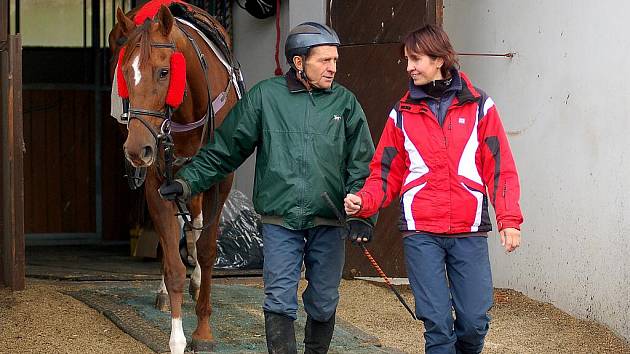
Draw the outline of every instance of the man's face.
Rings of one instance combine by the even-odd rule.
[[[338,51],[336,46],[331,46],[326,45],[314,47],[310,50],[309,54],[304,63],[304,70],[307,76],[310,85],[320,89],[327,89],[331,87],[336,73],[336,68],[338,57]]]

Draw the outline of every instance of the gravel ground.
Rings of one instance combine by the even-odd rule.
[[[0,288],[0,353],[153,353],[150,349],[124,333],[104,317],[82,303],[58,291],[65,289],[76,288],[84,285],[27,279],[27,290],[13,293]],[[604,327],[595,323],[575,319],[550,305],[534,301],[517,292],[508,290],[498,290],[495,296],[496,302],[491,314],[493,318],[484,353],[630,353],[630,346]],[[343,280],[341,288],[341,301],[337,312],[339,317],[380,339],[382,345],[411,353],[423,353],[422,324],[412,319],[387,288],[357,280],[351,281]],[[412,292],[403,287],[401,293],[409,303],[413,304]]]
[[[550,305],[532,300],[520,293],[512,290],[498,289],[495,293],[495,304],[491,312],[492,321],[484,350],[487,354],[510,353],[529,353],[533,354],[552,353],[579,353],[590,354],[599,353],[630,353],[630,345],[605,327],[590,321],[578,320]],[[414,321],[388,288],[356,281],[343,281],[341,288],[342,295],[338,311],[338,316],[352,323],[359,328],[379,338],[383,346],[394,348],[410,353],[424,353],[423,325],[418,321]],[[401,287],[400,292],[412,309],[414,301],[411,291],[406,287]]]
[[[64,286],[59,283],[38,281],[27,279],[27,290],[12,293],[6,288],[0,289],[0,354],[29,353],[109,353],[113,354],[146,353],[154,353],[148,347],[132,338],[99,313],[81,302],[59,292]]]

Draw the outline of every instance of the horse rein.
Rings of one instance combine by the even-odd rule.
[[[129,101],[124,99],[123,106],[123,115],[129,123],[133,118],[141,122],[148,130],[155,140],[158,151],[162,145],[164,152],[164,166],[162,175],[169,184],[173,181],[173,168],[176,162],[183,161],[182,164],[191,158],[177,159],[174,155],[174,143],[171,134],[171,119],[173,111],[169,105],[165,105],[165,111],[154,111],[129,107]],[[200,49],[189,34],[181,28],[180,28],[194,48],[201,65],[207,84],[208,105],[206,113],[200,121],[204,121],[201,142],[203,142],[207,131],[207,123],[210,122],[210,141],[213,140],[215,113],[207,71],[208,67],[203,54]],[[177,216],[182,217],[185,225],[191,230],[201,231],[206,229],[211,225],[211,221],[201,227],[194,226],[192,222],[192,216],[183,201],[176,199],[174,201],[178,210]],[[154,126],[140,116],[150,116],[158,118],[162,120],[159,133],[155,131]],[[152,48],[167,48],[174,51],[176,47],[174,43],[157,43],[153,42],[150,44]],[[218,190],[215,189],[212,211],[212,216],[218,211]],[[227,97],[231,84],[231,73],[228,71],[228,88],[218,96]],[[198,128],[195,121],[192,129]],[[158,170],[160,170],[158,161]],[[209,114],[210,119],[207,119]]]

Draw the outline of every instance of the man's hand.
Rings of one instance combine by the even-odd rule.
[[[190,193],[188,187],[184,181],[177,179],[169,183],[165,180],[158,190],[159,195],[162,199],[170,201],[174,201],[177,199],[185,201],[190,197]]]
[[[501,245],[504,246],[507,252],[511,252],[520,246],[521,239],[521,235],[520,230],[513,228],[505,228],[499,232],[501,240]]]
[[[349,238],[353,243],[357,244],[370,242],[373,236],[373,226],[367,221],[363,219],[353,218],[349,218],[346,223]]]
[[[360,211],[362,203],[362,199],[358,196],[354,194],[348,193],[344,200],[344,208],[346,212],[346,214],[350,216],[354,215]]]

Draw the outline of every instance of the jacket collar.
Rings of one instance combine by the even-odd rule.
[[[308,92],[302,82],[297,79],[297,74],[293,68],[292,68],[285,74],[285,78],[288,89],[291,93]],[[333,81],[331,88],[325,89],[321,89],[313,88],[312,92],[318,92],[331,93],[333,87],[335,84]]]
[[[444,96],[448,96],[450,94],[454,92],[458,92],[462,90],[462,80],[459,73],[457,69],[453,68],[450,71],[453,81],[448,89],[444,92]],[[414,84],[411,78],[409,81],[409,98],[413,100],[424,100],[432,97],[427,94],[422,88]]]
[[[456,100],[452,103],[455,105],[461,105],[468,102],[477,100],[480,96],[470,82],[465,73],[461,72],[454,68],[451,70],[451,74],[454,80],[450,88],[446,90],[445,94],[451,92],[455,92]],[[430,98],[419,86],[414,85],[412,80],[409,80],[409,92],[402,100],[413,104],[418,104],[427,99]]]
[[[472,85],[467,77],[464,73],[460,73],[461,80],[462,86],[461,90],[457,93],[456,98],[457,96],[457,101],[455,104],[459,105],[463,105],[465,103],[477,100],[479,99],[480,95]]]

